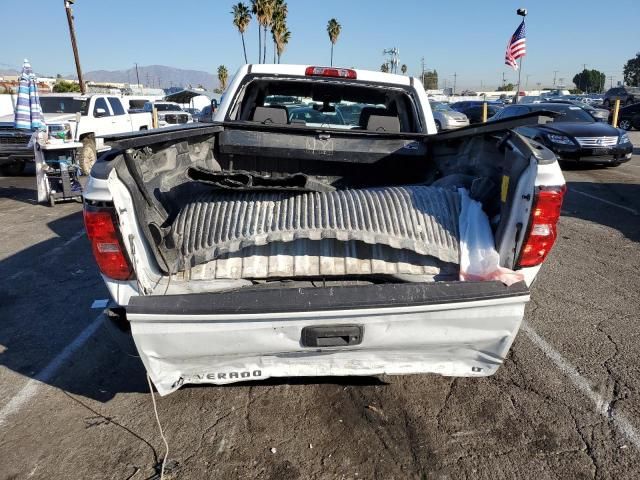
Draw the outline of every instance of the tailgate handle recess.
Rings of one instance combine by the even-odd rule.
[[[303,347],[335,347],[359,345],[362,341],[363,333],[363,327],[360,325],[329,325],[325,326],[310,326],[302,328],[301,343]]]

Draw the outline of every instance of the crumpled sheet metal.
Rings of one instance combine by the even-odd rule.
[[[216,259],[196,266],[177,275],[182,279],[196,280],[257,278],[341,276],[362,275],[408,275],[416,281],[432,281],[436,277],[458,278],[458,266],[451,263],[444,263],[433,257],[419,254],[409,250],[392,248],[381,244],[371,245],[357,241],[344,242],[332,239],[325,239],[320,241],[300,239],[292,242],[275,242],[265,245],[247,247],[237,252],[223,254]]]
[[[182,254],[185,266],[203,264],[224,254],[236,252],[246,247],[264,245],[274,242],[292,242],[298,239],[320,240],[331,239],[347,242],[357,241],[372,245],[379,244],[434,257],[444,262],[457,264],[459,260],[459,242],[458,219],[460,208],[460,199],[457,192],[428,186],[404,186],[346,190],[331,192],[311,192],[302,194],[257,192],[230,193],[214,191],[203,194],[184,206],[175,220],[170,233],[172,242]]]

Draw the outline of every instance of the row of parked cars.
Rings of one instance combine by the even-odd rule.
[[[487,102],[487,121],[492,122],[539,113],[554,118],[551,122],[544,124],[517,128],[517,132],[540,143],[553,151],[562,162],[574,162],[615,166],[630,160],[633,152],[633,145],[625,131],[640,127],[640,103],[631,103],[620,110],[618,123],[619,129],[610,125],[612,115],[609,109],[596,107],[581,100],[567,96],[540,99],[521,98],[519,103],[506,105],[500,102]],[[483,101],[474,100],[450,103],[430,102],[436,124],[439,130],[446,130],[458,128],[483,121]]]

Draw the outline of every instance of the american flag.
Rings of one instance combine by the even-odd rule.
[[[517,71],[518,67],[516,60],[526,55],[526,42],[525,23],[524,19],[512,36],[507,47],[505,57],[505,64],[511,67]]]

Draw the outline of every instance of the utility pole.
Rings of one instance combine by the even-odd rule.
[[[457,75],[456,71],[455,73],[454,71],[454,78],[453,93],[455,96],[456,91]]]
[[[425,72],[425,68],[424,55],[421,59],[421,70],[422,72],[421,81],[423,84],[423,86],[425,82],[424,78]]]
[[[71,41],[76,67],[77,73],[80,89],[82,94],[86,94],[86,89],[82,74],[77,45],[74,23],[74,19],[71,7],[74,4],[75,0],[64,0],[64,4],[67,18],[68,22],[69,30]]]
[[[610,88],[613,88],[613,78],[615,78],[611,75],[610,77],[609,75],[610,83]]]
[[[506,84],[505,74],[503,71],[502,76],[502,84],[503,90]]]
[[[531,74],[527,74],[526,76],[525,89],[528,89],[528,83],[530,76],[532,76]]]
[[[557,73],[560,71],[555,71],[553,72],[554,74],[553,85],[555,88],[556,84],[556,79]]]
[[[136,73],[137,85],[139,89],[140,87],[140,82],[138,68],[138,63],[135,63],[135,67]]]

